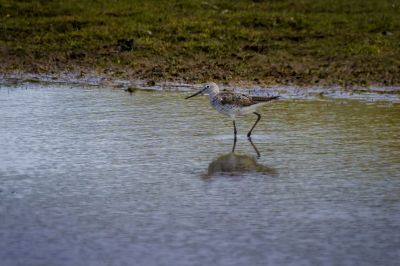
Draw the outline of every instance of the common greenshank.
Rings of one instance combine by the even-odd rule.
[[[234,136],[236,140],[237,131],[235,122],[236,116],[245,115],[251,113],[255,114],[257,117],[257,119],[247,135],[250,140],[251,134],[253,130],[261,118],[261,115],[257,112],[257,109],[268,102],[279,98],[279,96],[262,97],[258,96],[251,96],[243,94],[233,92],[229,91],[220,91],[220,90],[217,84],[213,82],[208,82],[210,83],[206,83],[202,89],[194,94],[185,98],[188,99],[197,95],[204,93],[208,94],[209,99],[210,103],[218,112],[229,116],[232,118],[234,129]]]

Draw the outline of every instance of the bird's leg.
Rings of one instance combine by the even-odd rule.
[[[249,139],[248,139],[253,148],[257,155],[257,159],[260,158],[261,154],[260,156],[260,153],[255,145],[252,141],[250,137]]]
[[[232,153],[234,153],[236,145],[237,140],[236,135],[235,136],[232,149]]]
[[[237,131],[236,127],[235,120],[233,120],[234,132],[234,141],[232,149],[232,153],[234,153],[237,140]]]
[[[234,132],[234,141],[232,149],[232,153],[234,153],[237,140],[237,131],[236,127],[235,120],[233,120]]]
[[[257,119],[256,121],[250,130],[247,135],[248,138],[251,138],[251,134],[253,130],[261,118],[261,115],[259,113],[255,112],[254,113],[256,116],[257,114]]]

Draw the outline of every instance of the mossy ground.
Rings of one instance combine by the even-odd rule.
[[[400,85],[400,1],[396,0],[257,0],[218,1],[212,0],[171,1],[141,0],[135,1],[123,0],[115,1],[83,0],[55,1],[36,0],[30,1],[0,0],[0,54],[2,61],[0,69],[3,73],[18,71],[46,73],[91,71],[120,78],[198,82],[209,80],[230,83],[244,82],[265,85],[287,84],[306,85]]]

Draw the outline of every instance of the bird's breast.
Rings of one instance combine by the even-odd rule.
[[[240,108],[234,105],[230,104],[222,103],[219,101],[215,99],[214,99],[210,101],[211,105],[220,113],[231,116],[234,115],[238,114],[240,112]]]

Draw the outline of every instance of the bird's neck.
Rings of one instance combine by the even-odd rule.
[[[218,90],[211,90],[208,95],[208,96],[210,100],[216,96],[219,92]]]

